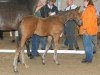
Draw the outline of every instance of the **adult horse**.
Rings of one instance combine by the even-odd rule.
[[[39,1],[37,0],[0,0],[0,31],[5,31],[18,30],[19,24],[23,16],[30,15],[34,14],[37,2]],[[18,41],[17,43],[19,43]]]
[[[28,15],[32,15],[33,14],[35,10],[35,6],[36,6],[38,0],[0,0],[0,30],[4,30],[2,31],[9,30],[17,30],[18,29],[18,25],[23,16]]]
[[[21,61],[27,68],[26,62],[25,64],[24,53],[24,48],[26,40],[32,36],[34,34],[36,34],[40,36],[49,36],[53,38],[54,42],[54,62],[55,60],[56,64],[60,64],[59,63],[57,59],[57,53],[58,43],[60,36],[60,35],[63,31],[65,21],[67,21],[71,19],[80,19],[80,16],[78,10],[79,12],[79,7],[73,10],[66,11],[62,13],[57,14],[59,15],[52,16],[45,18],[44,18],[33,16],[29,15],[31,16],[27,16],[22,19],[20,27],[22,35],[21,44],[19,48],[17,49],[14,60],[13,64],[14,70],[15,71],[17,71],[17,60],[19,55],[20,55],[22,60]],[[48,50],[47,50],[49,46],[49,44],[51,40],[50,39],[47,45],[47,47],[45,51],[45,52],[42,57],[42,63],[45,64],[45,54],[46,54]]]
[[[38,1],[39,0],[0,0],[0,30],[3,31],[7,31],[18,30],[20,21],[21,21],[23,16],[29,15],[33,15],[33,14],[35,11],[36,5]]]

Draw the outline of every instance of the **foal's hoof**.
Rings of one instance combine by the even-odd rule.
[[[18,71],[14,66],[13,68],[15,73],[18,73]]]
[[[58,62],[57,65],[60,65]]]
[[[33,54],[27,54],[28,58],[29,57]]]
[[[54,60],[54,62],[58,65],[60,65],[59,62]]]
[[[29,66],[25,64],[24,63],[25,67],[25,68],[29,68]]]
[[[42,58],[42,64],[45,65],[45,62]]]
[[[14,70],[15,73],[18,73],[18,70]]]
[[[42,62],[43,65],[46,65],[44,64],[46,63]]]

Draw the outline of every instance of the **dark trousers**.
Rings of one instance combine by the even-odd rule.
[[[96,46],[94,42],[95,42],[95,36],[87,35],[83,35],[83,45],[85,50],[86,58],[85,57],[86,61],[92,61],[93,57],[93,52],[96,48]]]
[[[67,35],[66,39],[68,40],[64,42],[67,42],[68,43],[69,49],[73,50],[75,46],[76,49],[78,49],[78,45],[77,40],[75,36],[76,35]]]
[[[38,51],[37,51],[39,47],[39,43],[40,39],[38,38],[41,38],[37,35],[35,33],[32,37],[32,55],[35,56],[38,54]]]
[[[41,37],[42,39],[41,43],[42,41],[42,49],[44,49],[45,51],[47,42],[48,37],[46,35],[45,37]],[[48,49],[50,50],[54,49],[53,48],[54,43],[53,38],[50,43],[50,45]]]
[[[76,24],[72,19],[70,22],[69,20],[66,24],[65,22],[64,33],[66,37],[66,39],[64,43],[64,44],[69,46],[70,47],[68,48],[73,50],[75,46],[76,49],[79,49],[76,36],[75,35]]]

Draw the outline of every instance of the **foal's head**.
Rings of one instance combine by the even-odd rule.
[[[82,19],[81,18],[81,16],[80,7],[75,8],[77,9],[70,10],[68,11],[69,15],[68,14],[69,18],[69,19],[78,20]]]
[[[61,11],[58,13],[58,17],[59,15],[63,21],[63,22],[67,22],[69,20],[80,20],[81,18],[81,13],[79,11],[80,7],[77,7],[76,9],[65,11]]]

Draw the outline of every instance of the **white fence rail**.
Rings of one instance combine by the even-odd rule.
[[[84,50],[76,50],[78,51],[74,50],[57,50],[57,53],[62,53],[66,54],[64,53],[73,54],[85,54]],[[0,53],[15,53],[16,50],[0,50]],[[45,50],[38,50],[39,53],[44,53]],[[54,53],[54,50],[48,50],[48,53]],[[27,52],[25,49],[25,54]]]

